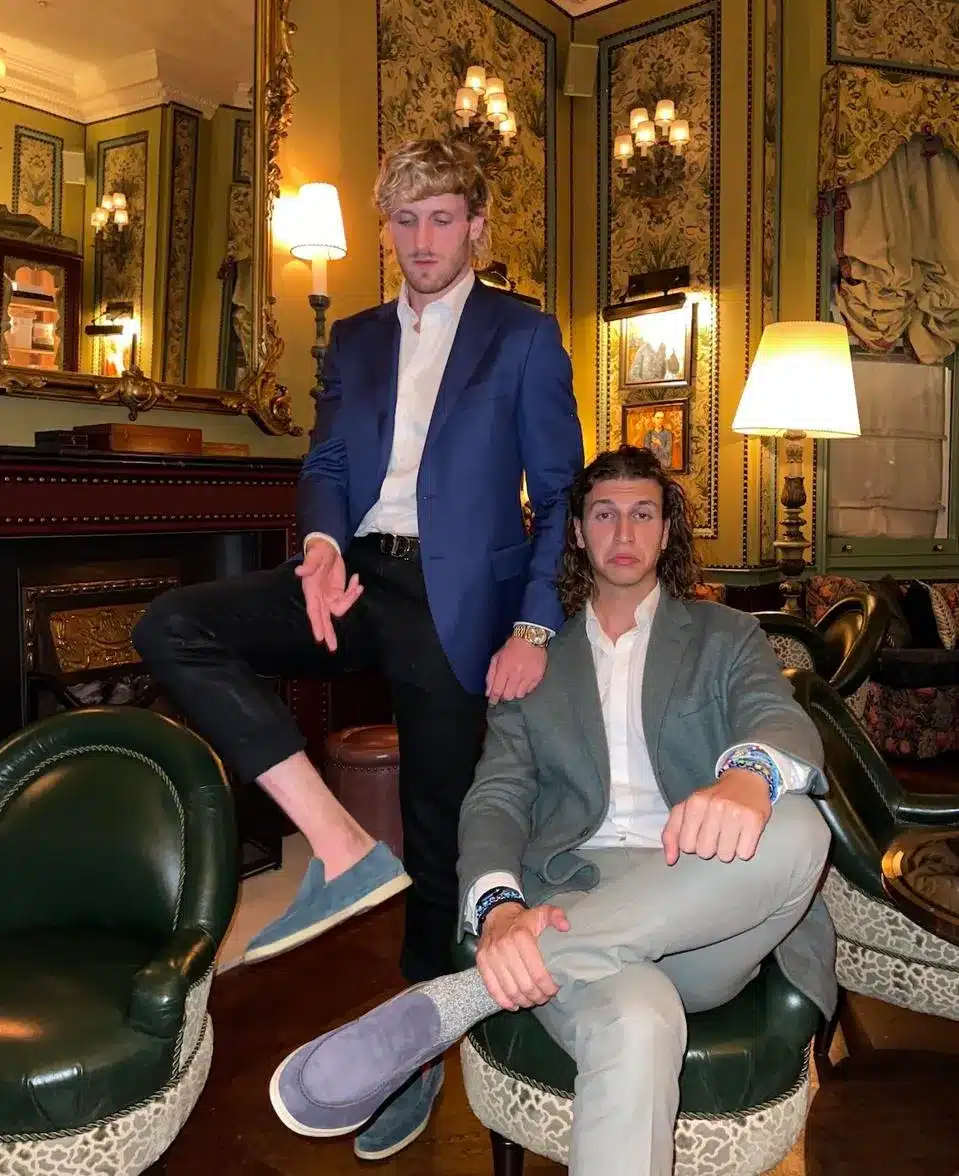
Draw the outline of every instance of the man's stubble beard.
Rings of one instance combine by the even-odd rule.
[[[400,266],[409,287],[419,294],[432,294],[446,289],[464,272],[471,258],[472,248],[471,241],[467,240],[461,253],[439,272],[435,273],[432,277],[420,278],[411,270],[415,262],[410,261],[411,272],[401,262]]]

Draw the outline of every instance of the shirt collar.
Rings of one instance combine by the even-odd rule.
[[[430,303],[425,309],[424,313],[438,314],[458,319],[462,313],[463,308],[476,280],[473,269],[471,267],[467,272],[442,298]],[[407,284],[404,279],[397,303],[397,314],[402,326],[415,326],[419,320],[409,301]]]
[[[637,607],[634,613],[635,626],[638,630],[643,631],[649,628],[661,597],[661,589],[658,580],[656,585]],[[610,640],[603,630],[593,608],[591,601],[586,603],[586,627],[589,640],[593,643],[603,639]]]

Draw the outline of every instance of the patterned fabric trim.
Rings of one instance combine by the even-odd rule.
[[[898,957],[851,941],[839,935],[837,942],[836,973],[840,986],[852,992],[873,997],[912,1011],[959,1021],[959,975],[956,971]]]
[[[781,666],[787,668],[814,670],[815,666],[811,652],[803,642],[797,638],[790,636],[778,634],[766,634],[769,643]]]
[[[878,900],[855,887],[835,869],[831,867],[822,886],[822,895],[838,935],[852,943],[896,957],[905,963],[920,962],[954,972],[955,998],[959,1004],[959,948],[923,929],[892,905]]]
[[[776,1166],[794,1146],[806,1118],[809,1094],[808,1052],[802,1073],[792,1089],[780,1098],[735,1114],[680,1116],[676,1124],[674,1176],[760,1176]],[[470,1106],[482,1124],[532,1152],[564,1165],[568,1163],[569,1138],[574,1106],[568,1094],[533,1083],[520,1074],[506,1070],[468,1037],[460,1046],[464,1081]]]
[[[186,1061],[192,1056],[206,1021],[206,1013],[208,998],[214,974],[214,968],[212,964],[203,977],[190,987],[185,1000],[183,1020],[181,1024],[176,1053],[175,1072],[179,1073]]]
[[[918,581],[929,593],[937,631],[944,649],[949,650],[955,649],[957,640],[957,633],[956,624],[947,600],[944,594],[936,586],[926,582]]]
[[[207,1080],[213,1052],[213,1032],[211,1019],[207,1017],[192,1057],[176,1079],[151,1098],[143,1101],[114,1116],[73,1132],[9,1136],[0,1136],[0,1176],[22,1176],[26,1173],[47,1173],[65,1176],[139,1176],[165,1152],[182,1128],[193,1109]]]

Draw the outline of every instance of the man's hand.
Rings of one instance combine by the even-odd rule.
[[[555,906],[543,905],[528,910],[518,903],[504,903],[489,912],[484,923],[477,953],[477,966],[489,992],[502,1008],[512,1011],[546,1003],[558,990],[548,971],[538,946],[538,936],[550,925],[561,931],[568,931],[569,924],[563,911]]]
[[[347,586],[346,581],[345,565],[341,555],[335,546],[324,539],[314,539],[308,546],[301,564],[295,569],[302,582],[306,610],[315,640],[326,645],[331,652],[337,649],[337,639],[331,618],[343,616],[364,591],[355,573]]]
[[[491,704],[524,697],[539,685],[545,672],[547,661],[546,647],[535,647],[522,638],[511,636],[499,651],[494,654],[491,660],[486,679],[486,693]]]
[[[715,856],[727,863],[738,857],[746,861],[754,855],[761,835],[771,813],[768,783],[760,774],[743,769],[731,769],[712,785],[695,792],[685,801],[673,807],[663,831],[662,838],[667,864],[674,865],[679,859],[680,853],[693,854],[708,860]]]

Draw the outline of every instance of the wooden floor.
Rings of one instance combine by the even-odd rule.
[[[401,910],[397,901],[282,958],[252,967],[239,967],[217,977],[210,1004],[216,1032],[212,1075],[193,1114],[165,1157],[149,1170],[152,1176],[335,1176],[363,1171],[372,1176],[491,1176],[488,1137],[467,1106],[455,1050],[448,1056],[446,1086],[430,1125],[423,1137],[395,1158],[372,1165],[354,1158],[351,1138],[312,1141],[290,1133],[277,1120],[267,1098],[267,1085],[273,1069],[293,1048],[366,1010],[403,986],[397,967]],[[870,1000],[851,998],[856,1034],[852,1055],[814,1097],[805,1136],[776,1176],[959,1176],[959,1024],[918,1016]],[[527,1176],[566,1171],[532,1155],[526,1161]]]

